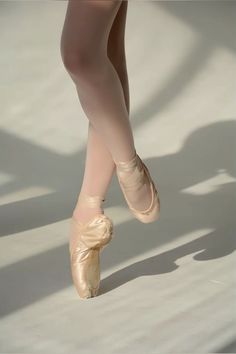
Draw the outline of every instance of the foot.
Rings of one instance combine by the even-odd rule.
[[[143,185],[137,190],[135,192],[132,190],[128,190],[127,188],[126,193],[127,197],[134,208],[140,211],[142,211],[148,209],[151,203],[152,197],[152,193],[151,189],[150,184],[146,175],[143,176],[144,181]],[[134,174],[138,172],[134,171],[131,171],[129,172],[122,172],[122,174],[127,182],[127,184],[129,180],[132,181],[134,180]]]
[[[73,282],[78,293],[81,298],[89,298],[97,295],[100,283],[100,253],[107,244],[111,241],[113,233],[113,223],[111,219],[104,214],[101,204],[106,199],[99,196],[92,196],[83,193],[79,196],[78,201],[70,221],[69,244],[70,255],[71,271]]]
[[[148,178],[146,174],[145,174],[141,165],[137,159],[136,150],[134,157],[127,161],[115,161],[117,172],[120,178],[120,180],[124,182],[125,189],[125,193],[129,201],[132,205],[132,207],[140,211],[148,209],[151,203],[152,199],[152,193],[150,183]]]
[[[153,222],[159,218],[160,210],[160,203],[159,194],[147,167],[141,159],[136,153],[133,158],[128,161],[115,161],[116,167],[117,176],[122,190],[127,203],[130,209],[133,213],[136,218],[142,222],[147,223]]]
[[[100,283],[100,254],[104,247],[111,241],[113,233],[113,221],[104,214],[94,218],[89,223],[85,224],[78,223],[73,217],[70,221],[69,242],[71,272],[74,285],[80,297],[84,299],[97,296]]]

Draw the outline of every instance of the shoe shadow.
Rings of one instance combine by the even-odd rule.
[[[120,263],[133,255],[141,254],[149,248],[160,246],[181,236],[199,230],[208,229],[202,237],[168,251],[138,262],[117,271],[101,281],[101,294],[140,276],[154,275],[171,272],[177,268],[176,260],[189,254],[196,253],[192,258],[198,261],[208,260],[223,257],[233,252],[236,247],[235,233],[236,227],[235,217],[236,213],[235,193],[236,187],[236,166],[232,153],[235,149],[236,123],[230,120],[223,122],[215,123],[199,129],[191,134],[186,140],[182,148],[178,153],[146,161],[152,176],[159,186],[161,205],[160,220],[150,224],[141,224],[137,221],[118,226],[113,244],[103,259],[105,269]],[[226,183],[220,181],[223,176],[228,175],[232,180]]]
[[[235,125],[234,119],[208,125],[195,131],[188,137],[180,150],[176,153],[151,159],[145,161],[150,169],[152,175],[160,187],[161,207],[161,218],[156,224],[143,225],[134,220],[116,226],[116,236],[108,249],[104,251],[102,259],[102,270],[117,266],[137,255],[141,255],[150,250],[178,238],[195,230],[210,229],[205,235],[174,249],[135,263],[116,272],[101,280],[101,291],[106,292],[140,276],[172,272],[177,268],[176,260],[187,253],[199,252],[193,258],[199,261],[223,257],[235,251],[235,242],[232,236],[235,232],[235,162],[231,154],[235,149]],[[53,191],[45,195],[6,204],[0,207],[1,221],[1,237],[9,236],[15,233],[36,228],[69,218],[77,197],[76,191],[83,175],[83,170],[78,168],[78,161],[84,161],[85,151],[69,155],[61,155],[17,137],[1,130],[0,134],[1,148],[1,170],[14,178],[3,186],[0,192],[2,196],[36,185],[43,186]],[[43,298],[72,285],[69,266],[68,243],[32,256],[4,267],[0,269],[1,289],[1,314],[6,315],[38,301]],[[201,31],[204,43],[196,48],[176,72],[159,93],[154,90],[153,96],[134,113],[134,127],[139,127],[154,119],[158,119],[158,112],[165,109],[171,101],[179,96],[180,88],[184,89],[209,57],[209,45],[219,39],[225,39],[218,44],[228,43],[226,38],[232,38],[235,47],[233,21],[221,21],[224,27],[215,35],[215,28],[220,21],[208,21],[215,18],[217,12],[220,17],[222,12],[214,5],[214,16],[208,11],[205,16],[202,11],[195,16],[197,23],[197,31]],[[205,192],[195,194],[191,192],[191,188],[200,183],[204,184],[210,179],[219,178],[221,173],[232,176],[231,182],[221,184],[212,180],[210,191],[208,182]],[[116,206],[122,199],[118,185],[111,183],[111,198],[106,205]],[[179,4],[172,4],[178,17]],[[42,102],[48,101],[48,96],[40,96]],[[169,4],[159,2],[154,5],[169,6]],[[205,35],[207,29],[211,29],[211,36]],[[204,20],[208,27],[202,26],[203,16]],[[187,12],[181,7],[185,17]],[[231,31],[229,37],[227,28]],[[217,25],[212,27],[213,22]]]
[[[212,229],[196,240],[192,241],[168,251],[138,262],[119,270],[105,278],[101,277],[100,294],[110,291],[131,280],[141,276],[161,274],[171,272],[179,267],[175,262],[181,257],[197,252],[193,258],[197,261],[203,261],[223,257],[235,251],[235,184],[236,168],[232,153],[235,149],[235,133],[236,123],[231,120],[214,123],[196,130],[186,140],[179,152],[145,161],[155,182],[158,181],[161,201],[161,213],[159,221],[149,224],[143,224],[135,220],[117,225],[112,242],[103,250],[101,260],[101,276],[103,271],[120,265],[135,256],[141,255],[150,250],[158,247],[196,230]],[[68,253],[68,243],[4,267],[0,269],[1,286],[1,317],[14,311],[62,289],[72,285]],[[210,191],[201,194],[187,193],[186,189],[220,176],[223,171],[232,177],[232,182],[217,184],[212,183]],[[115,194],[120,194],[120,190],[113,185],[111,192],[114,196],[108,199],[109,203],[116,199]]]

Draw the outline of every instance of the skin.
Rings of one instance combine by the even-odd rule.
[[[127,110],[129,113],[129,87],[128,80],[126,63],[125,44],[125,30],[127,14],[128,4],[128,0],[118,1],[116,0],[112,3],[116,3],[113,12],[111,8],[111,13],[110,18],[113,14],[111,28],[107,30],[108,34],[106,35],[108,36],[106,45],[107,47],[107,54],[115,69],[120,79],[122,86],[124,92]],[[74,45],[65,37],[67,36],[66,31],[69,32],[69,30],[64,27],[70,27],[65,23],[71,21],[70,8],[72,13],[75,9],[73,9],[75,0],[69,0],[65,22],[61,38],[61,53],[63,61],[69,73],[74,81],[73,73],[70,72],[72,64],[70,62],[70,58],[67,65],[67,52],[71,51],[67,46]],[[95,1],[91,0],[80,0],[80,2],[90,1],[91,4]],[[113,15],[114,10],[117,11],[115,15]],[[78,13],[80,10],[78,7]],[[94,15],[96,18],[96,13]],[[108,1],[113,2],[111,0]]]
[[[64,65],[75,85],[81,105],[89,121],[88,141],[84,177],[80,193],[105,196],[115,170],[115,161],[128,161],[134,157],[135,149],[133,134],[129,118],[129,87],[126,63],[125,48],[125,29],[128,1],[124,0],[69,0],[61,40],[61,54]],[[99,212],[103,212],[101,206],[91,210],[77,202],[73,214],[84,221]],[[138,208],[145,209],[150,203],[147,189],[144,185],[140,198],[139,205],[134,205]],[[130,198],[138,198],[130,193]],[[96,183],[93,182],[96,175]]]
[[[123,87],[121,81],[124,81],[125,75],[124,66],[125,62],[124,47],[124,32],[120,31],[122,15],[124,1],[112,0],[81,0],[79,1],[69,0],[63,29],[61,39],[61,53],[64,64],[68,72],[75,84],[81,105],[87,117],[104,141],[113,158],[114,161],[123,161],[131,159],[134,155],[135,151],[133,135],[126,104],[126,100]],[[127,83],[123,86],[127,92]]]
[[[128,1],[122,1],[110,31],[108,43],[108,55],[119,76],[122,86],[124,94],[128,113],[130,112],[130,108],[129,87],[126,62],[125,45],[125,28],[127,15]]]

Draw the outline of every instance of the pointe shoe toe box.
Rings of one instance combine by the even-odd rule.
[[[98,292],[100,280],[100,262],[99,253],[111,240],[113,236],[113,223],[111,219],[102,213],[101,215],[95,216],[92,220],[87,223],[81,223],[72,217],[70,226],[69,245],[71,265],[71,272],[74,285],[80,297],[84,299],[96,296]]]

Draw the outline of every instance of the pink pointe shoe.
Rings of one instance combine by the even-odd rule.
[[[116,171],[119,183],[122,190],[124,196],[129,208],[136,218],[143,223],[150,223],[155,221],[159,219],[160,213],[160,200],[158,191],[151,177],[149,170],[135,150],[135,156],[131,160],[127,161],[114,161],[116,165]],[[148,178],[149,183],[151,190],[151,201],[150,205],[147,209],[143,210],[138,210],[133,207],[127,196],[126,191],[133,191],[134,195],[142,187],[145,181],[145,174]],[[131,174],[127,174],[128,171]]]
[[[69,243],[71,271],[73,282],[80,298],[84,299],[96,296],[97,295],[100,283],[100,253],[107,245],[111,240],[113,236],[113,223],[111,219],[104,214],[98,214],[86,223],[81,223],[72,216],[70,223]],[[80,203],[92,207],[97,205],[106,200],[99,196],[89,196],[84,194],[79,196]]]

